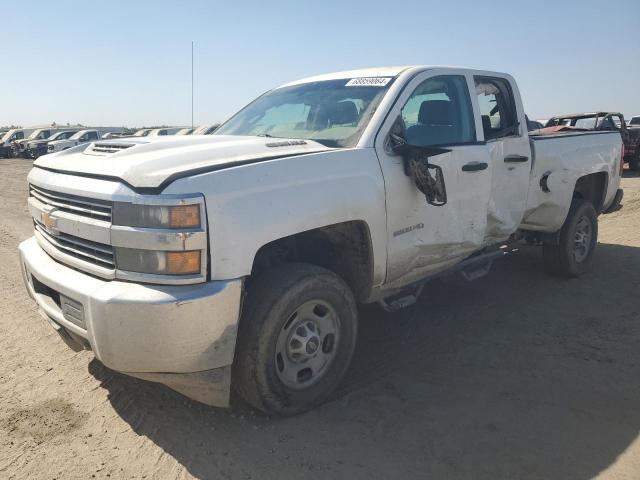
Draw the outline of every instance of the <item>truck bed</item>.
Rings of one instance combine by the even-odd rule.
[[[585,175],[598,174],[603,177],[606,187],[601,209],[605,209],[614,200],[620,175],[620,165],[622,150],[622,141],[619,132],[568,131],[544,134],[530,133],[530,140],[532,151],[532,169],[525,212],[521,226],[525,230],[548,232],[554,232],[560,229],[567,215],[571,202],[571,198],[577,179]]]

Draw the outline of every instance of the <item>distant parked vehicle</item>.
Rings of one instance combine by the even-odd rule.
[[[153,129],[139,129],[131,136],[136,137],[144,137],[149,135],[152,130]]]
[[[69,131],[76,132],[82,129],[81,127],[61,127],[53,126],[51,127],[39,128],[35,130],[25,139],[14,141],[12,147],[12,156],[16,157],[20,156],[28,159],[29,157],[26,151],[28,144],[34,141],[41,141],[51,139],[51,136],[60,131]]]
[[[71,130],[59,131],[53,134],[49,137],[45,139],[33,139],[26,142],[23,154],[24,158],[36,159],[43,155],[47,154],[47,147],[50,142],[60,140],[66,140],[68,139],[80,130],[76,128]]]
[[[184,128],[180,130],[175,134],[176,136],[191,135],[194,131],[194,129],[190,128]]]
[[[162,136],[169,136],[174,135],[183,128],[175,128],[169,127],[171,128],[160,128],[154,129],[147,135],[151,137]]]
[[[628,163],[630,169],[636,171],[640,170],[640,128],[628,128],[622,113],[616,112],[592,112],[590,113],[582,113],[554,116],[547,122],[546,127],[553,127],[564,126],[569,129],[599,131],[618,131],[622,136],[624,147],[624,161]]]
[[[203,125],[199,127],[194,130],[193,135],[209,135],[214,133],[220,125],[219,123],[215,123],[217,124]]]
[[[23,139],[32,133],[36,129],[32,128],[15,128],[7,131],[4,134],[0,139],[0,158],[8,158],[13,156],[13,142]]]
[[[48,153],[52,153],[62,151],[70,148],[79,145],[100,139],[102,135],[111,132],[118,132],[122,133],[125,129],[121,128],[100,128],[98,129],[86,129],[77,132],[66,140],[57,140],[48,143],[47,150]]]
[[[124,133],[120,132],[108,132],[104,134],[103,134],[101,138],[104,139],[109,139],[120,138],[129,136]]]
[[[12,128],[11,130],[7,130],[4,134],[0,139],[0,158],[9,158],[13,156],[13,143],[19,140],[21,140],[30,135],[35,129],[33,128]]]
[[[538,121],[529,119],[529,117],[525,115],[525,118],[527,123],[527,127],[528,131],[538,130],[539,129],[544,128],[544,125]]]

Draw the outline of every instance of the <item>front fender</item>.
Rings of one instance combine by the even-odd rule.
[[[167,187],[163,193],[190,193],[199,192],[205,195],[209,229],[212,279],[237,278],[250,275],[255,255],[262,246],[275,240],[312,229],[349,221],[364,221],[370,231],[373,257],[373,284],[378,285],[384,281],[386,270],[386,218],[384,181],[374,149],[356,148],[337,150],[265,161],[202,174],[178,180]]]

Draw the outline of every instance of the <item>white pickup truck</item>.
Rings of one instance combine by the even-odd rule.
[[[588,132],[529,137],[520,95],[512,77],[501,73],[454,68],[419,66],[348,71],[296,81],[267,92],[223,124],[212,136],[147,137],[97,141],[38,159],[29,175],[29,207],[34,223],[34,236],[19,246],[25,284],[44,318],[75,348],[90,348],[104,365],[133,376],[162,383],[194,399],[212,405],[228,406],[231,388],[260,410],[287,416],[320,404],[340,381],[348,367],[356,341],[358,303],[378,302],[389,311],[411,304],[427,280],[456,269],[468,279],[480,278],[512,242],[523,240],[542,246],[546,265],[553,272],[570,277],[585,273],[592,261],[597,238],[597,215],[618,206],[622,155],[621,136],[614,132]]]

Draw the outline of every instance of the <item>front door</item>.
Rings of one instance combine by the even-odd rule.
[[[483,247],[486,233],[487,206],[490,196],[492,169],[485,145],[477,140],[476,131],[480,127],[470,93],[473,83],[471,76],[441,69],[421,73],[410,81],[387,117],[376,139],[376,150],[382,169],[386,188],[388,245],[387,287],[401,286],[448,267]],[[393,152],[389,144],[389,135],[400,117],[403,123],[402,134],[410,145],[441,146],[451,151],[430,158],[430,162],[442,168],[448,200],[444,206],[434,206],[427,203],[424,195],[416,187],[413,179],[405,174],[403,157]]]

